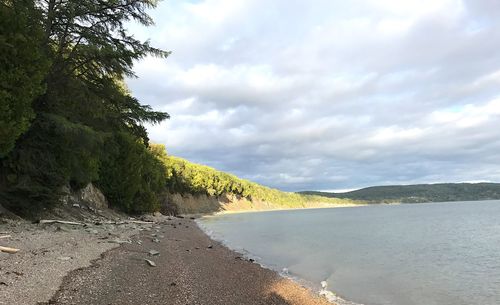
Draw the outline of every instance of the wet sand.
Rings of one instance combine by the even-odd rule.
[[[127,243],[106,252],[98,259],[93,261],[91,266],[73,271],[64,278],[62,286],[48,303],[53,304],[117,305],[122,304],[166,305],[255,305],[259,304],[294,305],[324,305],[331,304],[324,299],[314,295],[311,291],[289,280],[282,278],[277,274],[243,258],[238,254],[213,241],[199,229],[193,220],[173,218],[147,228],[131,238],[132,243]],[[150,250],[159,251],[158,256],[149,254]],[[150,266],[145,259],[151,260],[157,267]]]

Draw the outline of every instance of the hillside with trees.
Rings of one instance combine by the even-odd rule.
[[[220,196],[226,194],[230,194],[245,198],[250,201],[259,201],[272,203],[287,208],[295,208],[306,207],[311,203],[340,204],[356,203],[354,201],[334,198],[285,192],[270,188],[235,176],[204,165],[193,163],[181,158],[173,156],[167,156],[164,145],[151,145],[152,150],[165,166],[166,170],[166,181],[167,190],[172,193],[189,194],[202,194],[210,196]]]
[[[400,185],[386,186],[375,186],[349,192],[339,193],[309,191],[299,192],[302,194],[316,195],[331,198],[342,198],[365,201],[371,203],[411,203],[434,202],[459,201],[489,200],[494,199],[500,199],[500,183],[443,183],[441,184]]]

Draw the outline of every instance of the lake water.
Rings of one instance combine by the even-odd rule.
[[[335,292],[338,296],[358,304],[377,305],[500,305],[500,201],[479,201],[475,202],[465,202],[367,206],[363,207],[282,211],[220,215],[201,219],[199,223],[212,237],[223,242],[231,248],[256,258],[261,264],[296,278],[319,291],[321,281],[327,281],[328,289]]]

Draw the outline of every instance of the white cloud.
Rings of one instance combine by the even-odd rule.
[[[269,185],[290,190],[309,189],[342,189],[377,184],[479,180],[499,180],[500,118],[500,6],[496,0],[450,0],[416,1],[377,0],[367,1],[315,0],[311,2],[248,0],[214,0],[188,1],[174,0],[163,2],[153,14],[158,26],[147,30],[131,26],[136,35],[173,52],[167,61],[149,58],[139,62],[136,68],[139,79],[128,80],[131,89],[142,101],[172,114],[171,120],[158,126],[148,126],[152,140],[165,143],[171,153],[214,166]]]

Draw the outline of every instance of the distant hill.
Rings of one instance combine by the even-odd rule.
[[[464,201],[500,199],[500,183],[442,183],[440,184],[399,185],[369,187],[349,192],[341,193],[310,191],[298,192],[303,194],[323,196],[331,198],[341,198],[366,201],[370,203],[411,203],[434,202],[457,201]]]

